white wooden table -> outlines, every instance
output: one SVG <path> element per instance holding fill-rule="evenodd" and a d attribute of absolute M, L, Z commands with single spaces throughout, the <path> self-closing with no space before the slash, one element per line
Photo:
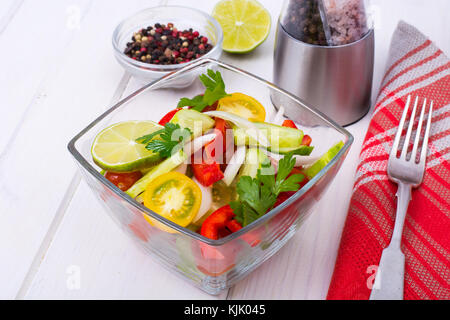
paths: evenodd
<path fill-rule="evenodd" d="M 360 148 L 369 120 L 369 116 L 348 128 L 355 137 L 355 143 L 343 167 L 324 197 L 320 206 L 291 241 L 273 257 L 235 287 L 217 297 L 211 297 L 171 274 L 142 252 L 113 224 L 82 181 L 66 148 L 69 139 L 115 101 L 138 88 L 139 84 L 127 75 L 114 59 L 110 40 L 114 27 L 121 19 L 143 8 L 160 4 L 178 4 L 194 6 L 210 13 L 216 1 L 200 0 L 136 0 L 118 1 L 96 0 L 2 0 L 0 4 L 0 240 L 0 298 L 7 299 L 133 299 L 323 299 L 327 292 L 351 193 Z M 434 40 L 445 53 L 450 53 L 450 2 L 446 0 L 372 0 L 376 23 L 376 55 L 374 94 L 377 90 L 385 65 L 391 35 L 399 19 L 412 23 Z M 275 28 L 282 1 L 261 0 L 272 16 L 272 31 L 266 42 L 251 54 L 242 56 L 224 55 L 223 60 L 267 79 L 272 80 L 272 63 Z"/>

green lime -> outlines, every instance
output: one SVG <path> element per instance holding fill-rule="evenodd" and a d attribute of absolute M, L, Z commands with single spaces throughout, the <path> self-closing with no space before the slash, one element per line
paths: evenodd
<path fill-rule="evenodd" d="M 93 143 L 91 151 L 94 162 L 103 169 L 112 172 L 130 172 L 139 170 L 150 166 L 160 161 L 161 159 L 158 153 L 147 150 L 144 145 L 136 142 L 137 138 L 150 134 L 163 128 L 163 127 L 151 121 L 127 121 L 114 124 L 100 132 L 96 137 Z"/>
<path fill-rule="evenodd" d="M 271 26 L 271 18 L 269 13 L 257 0 L 223 0 L 218 2 L 213 10 L 212 16 L 219 22 L 223 30 L 224 35 L 223 48 L 224 51 L 234 53 L 246 53 L 251 51 L 264 42 L 269 34 Z"/>

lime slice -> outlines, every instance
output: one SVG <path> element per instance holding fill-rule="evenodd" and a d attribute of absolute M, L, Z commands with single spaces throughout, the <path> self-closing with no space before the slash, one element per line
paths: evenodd
<path fill-rule="evenodd" d="M 139 170 L 150 166 L 160 161 L 161 159 L 158 153 L 147 150 L 143 144 L 140 144 L 135 141 L 138 138 L 152 133 L 163 128 L 163 127 L 151 121 L 129 121 L 117 123 L 105 129 L 98 134 L 93 143 L 91 151 L 94 162 L 103 169 L 112 172 L 130 172 Z"/>
<path fill-rule="evenodd" d="M 224 33 L 223 50 L 228 52 L 237 53 L 246 53 L 251 51 L 265 41 L 270 31 L 271 25 L 271 18 L 269 13 L 260 3 L 255 0 L 223 0 L 217 3 L 213 11 L 212 15 L 220 24 Z"/>

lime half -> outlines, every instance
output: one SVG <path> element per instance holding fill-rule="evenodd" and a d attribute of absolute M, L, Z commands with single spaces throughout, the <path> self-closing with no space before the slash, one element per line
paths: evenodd
<path fill-rule="evenodd" d="M 257 0 L 223 0 L 218 2 L 213 10 L 212 16 L 220 23 L 224 33 L 223 50 L 232 53 L 246 53 L 251 51 L 265 41 L 270 31 L 271 25 L 271 18 L 269 13 Z"/>
<path fill-rule="evenodd" d="M 91 151 L 94 162 L 103 169 L 112 172 L 130 172 L 139 170 L 150 166 L 160 161 L 161 159 L 158 153 L 147 150 L 144 145 L 136 142 L 137 137 L 138 138 L 164 128 L 158 124 L 151 121 L 129 121 L 117 123 L 105 129 L 98 134 L 93 143 Z"/>

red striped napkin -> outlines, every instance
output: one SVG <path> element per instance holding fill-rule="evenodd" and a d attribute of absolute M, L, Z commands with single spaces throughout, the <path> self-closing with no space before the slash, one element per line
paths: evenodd
<path fill-rule="evenodd" d="M 396 184 L 389 181 L 386 173 L 388 157 L 408 94 L 435 101 L 426 170 L 423 184 L 413 191 L 405 223 L 402 241 L 402 249 L 406 257 L 404 299 L 450 299 L 450 102 L 450 60 L 429 40 L 416 29 L 401 21 L 393 36 L 389 56 L 388 66 L 374 110 L 373 115 L 362 149 L 352 197 L 336 263 L 327 298 L 332 299 L 369 299 L 377 267 L 383 249 L 389 244 L 393 229 L 396 206 Z"/>

